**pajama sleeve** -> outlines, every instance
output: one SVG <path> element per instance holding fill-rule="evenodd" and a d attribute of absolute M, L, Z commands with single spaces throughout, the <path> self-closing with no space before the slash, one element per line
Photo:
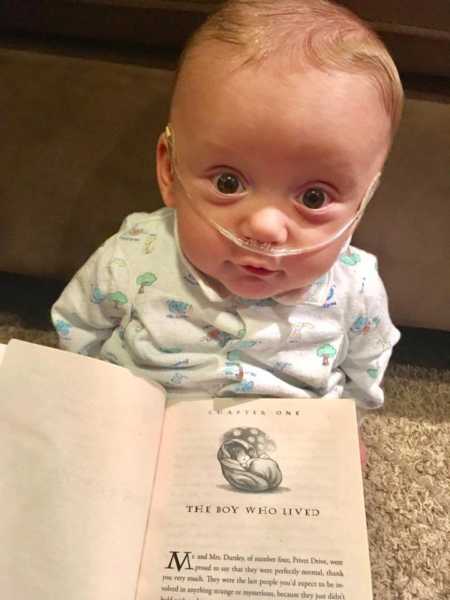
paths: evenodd
<path fill-rule="evenodd" d="M 376 269 L 376 262 L 372 272 L 367 278 L 366 289 L 357 311 L 353 311 L 351 320 L 348 324 L 349 349 L 341 367 L 346 377 L 346 383 L 344 389 L 344 397 L 354 398 L 359 408 L 366 409 L 380 408 L 384 401 L 384 393 L 381 385 L 385 371 L 392 353 L 393 347 L 399 340 L 400 334 L 391 321 L 388 310 L 388 301 L 385 289 Z"/>
<path fill-rule="evenodd" d="M 115 235 L 95 252 L 74 276 L 51 309 L 51 318 L 59 337 L 60 347 L 66 350 L 97 357 L 103 344 L 120 325 L 122 319 L 129 309 L 128 274 L 128 267 Z"/>

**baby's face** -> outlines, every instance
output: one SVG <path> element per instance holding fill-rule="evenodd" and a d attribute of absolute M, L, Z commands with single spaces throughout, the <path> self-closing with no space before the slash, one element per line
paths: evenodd
<path fill-rule="evenodd" d="M 176 173 L 169 171 L 170 159 L 165 139 L 161 138 L 158 147 L 158 175 L 164 202 L 177 210 L 180 241 L 184 253 L 195 267 L 215 280 L 220 288 L 245 298 L 260 299 L 306 288 L 330 269 L 351 232 L 323 249 L 309 254 L 282 257 L 264 256 L 238 246 L 223 236 L 194 210 L 193 204 L 206 216 L 225 224 L 238 236 L 277 246 L 296 245 L 322 239 L 348 222 L 356 212 L 368 186 L 382 167 L 389 148 L 389 121 L 376 90 L 367 77 L 337 72 L 328 73 L 312 68 L 299 73 L 280 74 L 280 65 L 275 62 L 234 69 L 232 61 L 208 55 L 206 59 L 198 59 L 181 80 L 175 99 L 171 123 L 174 133 L 176 153 Z"/>
<path fill-rule="evenodd" d="M 250 457 L 246 452 L 242 450 L 243 451 L 239 451 L 236 457 L 236 459 L 239 463 L 240 465 L 245 466 L 249 463 L 250 459 Z"/>

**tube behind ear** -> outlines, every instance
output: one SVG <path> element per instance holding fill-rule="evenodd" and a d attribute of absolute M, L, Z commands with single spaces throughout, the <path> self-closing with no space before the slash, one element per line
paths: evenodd
<path fill-rule="evenodd" d="M 173 135 L 172 130 L 170 124 L 165 125 L 164 134 L 168 143 L 168 146 L 172 146 Z"/>
<path fill-rule="evenodd" d="M 172 129 L 170 123 L 166 125 L 164 131 L 164 135 L 166 139 L 169 159 L 170 161 L 170 172 L 173 177 L 174 174 L 174 168 L 173 164 L 174 160 L 174 137 Z"/>
<path fill-rule="evenodd" d="M 367 190 L 360 207 L 361 213 L 365 209 L 375 193 L 380 183 L 382 174 L 380 170 L 375 176 L 371 182 Z"/>

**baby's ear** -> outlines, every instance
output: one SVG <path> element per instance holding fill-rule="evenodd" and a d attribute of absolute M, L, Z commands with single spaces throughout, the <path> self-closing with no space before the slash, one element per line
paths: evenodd
<path fill-rule="evenodd" d="M 165 133 L 162 133 L 158 139 L 156 153 L 156 170 L 158 183 L 163 201 L 166 206 L 171 207 L 175 206 L 174 191 L 174 176 L 171 153 L 168 140 Z"/>

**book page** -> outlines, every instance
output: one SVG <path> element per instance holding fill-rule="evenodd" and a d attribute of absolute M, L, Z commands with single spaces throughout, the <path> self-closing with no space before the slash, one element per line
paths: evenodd
<path fill-rule="evenodd" d="M 170 403 L 167 411 L 138 594 L 138 600 L 199 600 L 205 598 L 282 598 L 312 600 L 368 600 L 372 598 L 369 560 L 355 410 L 353 400 L 283 399 L 236 400 L 189 400 Z"/>
<path fill-rule="evenodd" d="M 8 346 L 0 371 L 0 589 L 2 598 L 14 600 L 134 600 L 141 559 L 164 409 L 164 397 L 160 388 L 120 367 L 89 358 L 24 342 L 12 341 Z"/>

